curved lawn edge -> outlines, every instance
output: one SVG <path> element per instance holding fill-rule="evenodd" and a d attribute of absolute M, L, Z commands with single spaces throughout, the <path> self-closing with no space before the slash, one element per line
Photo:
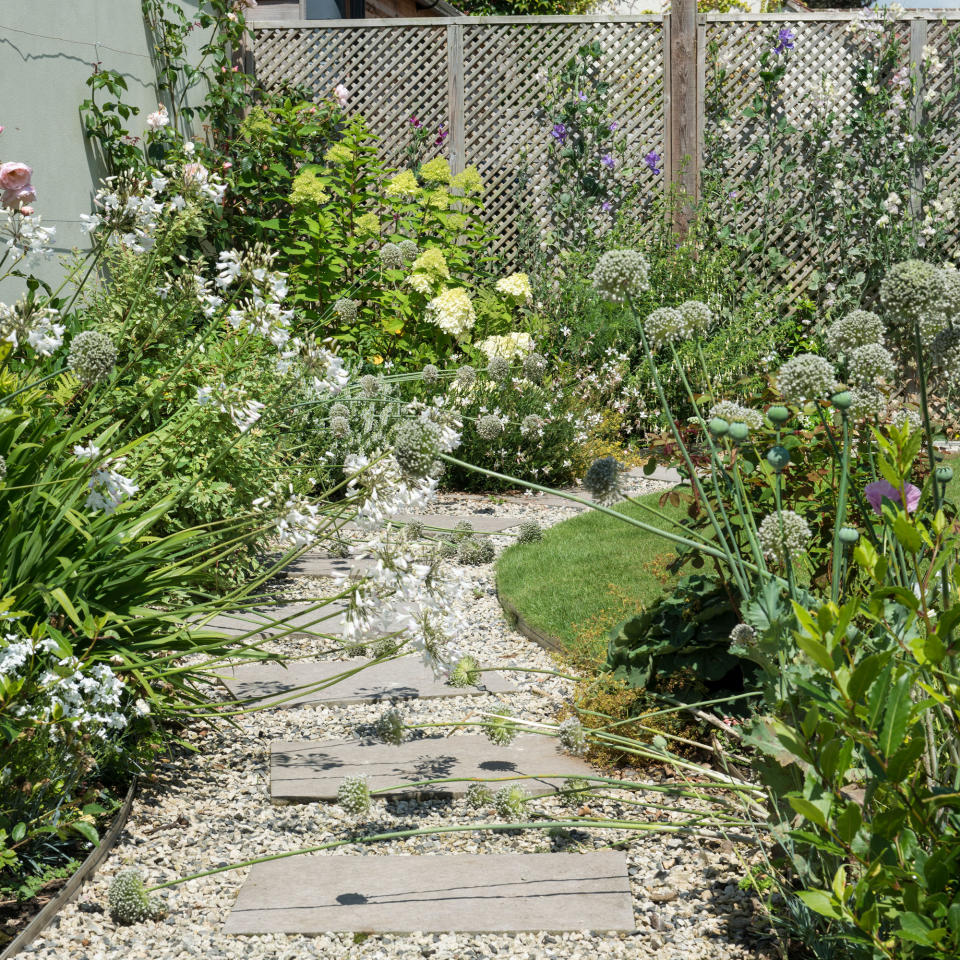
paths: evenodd
<path fill-rule="evenodd" d="M 656 600 L 665 588 L 656 566 L 660 558 L 672 555 L 671 543 L 652 532 L 646 531 L 599 512 L 586 511 L 547 528 L 539 542 L 510 545 L 498 558 L 495 570 L 496 596 L 506 616 L 521 634 L 551 652 L 580 660 L 585 649 L 592 645 L 594 657 L 599 652 L 597 635 Z M 670 490 L 664 488 L 637 498 L 647 508 L 654 507 L 664 518 L 662 528 L 668 527 L 667 517 L 677 518 L 683 514 L 683 506 L 659 506 L 659 499 Z M 625 501 L 615 508 L 652 523 L 649 511 Z M 589 633 L 593 640 L 583 638 Z"/>
<path fill-rule="evenodd" d="M 0 955 L 0 960 L 8 960 L 18 955 L 32 943 L 74 897 L 84 883 L 93 876 L 96 870 L 114 846 L 129 818 L 139 783 L 135 776 L 130 786 L 121 807 L 107 832 L 85 859 L 54 898 L 45 905 L 10 943 Z"/>

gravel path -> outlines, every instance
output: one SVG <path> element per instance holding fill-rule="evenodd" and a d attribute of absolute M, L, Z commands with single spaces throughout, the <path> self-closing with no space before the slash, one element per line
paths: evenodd
<path fill-rule="evenodd" d="M 634 839 L 627 852 L 637 931 L 625 936 L 584 933 L 503 935 L 461 934 L 394 936 L 334 934 L 308 938 L 299 936 L 226 936 L 220 932 L 247 871 L 239 870 L 191 882 L 162 893 L 170 912 L 165 920 L 118 928 L 105 912 L 107 889 L 114 874 L 133 865 L 142 870 L 149 885 L 243 859 L 339 839 L 355 824 L 337 805 L 272 803 L 269 796 L 269 744 L 276 740 L 332 739 L 345 736 L 379 716 L 384 706 L 357 705 L 327 708 L 296 708 L 245 715 L 236 727 L 194 729 L 186 735 L 201 751 L 167 762 L 142 789 L 125 832 L 96 877 L 27 952 L 47 960 L 215 958 L 329 958 L 470 960 L 490 957 L 587 959 L 640 957 L 667 960 L 725 960 L 775 957 L 749 896 L 737 888 L 744 871 L 737 851 L 728 844 L 652 834 Z M 460 646 L 487 666 L 554 667 L 550 654 L 508 629 L 496 600 L 492 567 L 463 568 L 470 627 Z M 622 837 L 610 832 L 553 838 L 542 834 L 464 833 L 344 847 L 322 856 L 518 852 L 601 848 Z M 571 683 L 557 678 L 509 673 L 518 690 L 501 699 L 492 695 L 409 702 L 400 706 L 409 723 L 452 721 L 507 701 L 522 718 L 553 721 L 571 692 Z M 382 830 L 485 821 L 493 811 L 470 811 L 463 801 L 380 801 L 376 801 L 366 827 Z M 434 511 L 460 515 L 494 508 L 498 514 L 533 516 L 546 526 L 572 515 L 571 510 L 540 505 L 534 497 L 508 501 L 461 495 L 439 496 Z M 286 594 L 315 596 L 320 581 L 301 578 L 284 584 Z M 558 799 L 533 800 L 531 809 L 564 814 Z M 628 810 L 611 801 L 591 806 L 613 817 Z M 288 639 L 283 647 L 309 653 L 311 640 Z M 500 550 L 512 537 L 493 538 Z M 661 486 L 651 481 L 639 481 L 641 489 Z"/>

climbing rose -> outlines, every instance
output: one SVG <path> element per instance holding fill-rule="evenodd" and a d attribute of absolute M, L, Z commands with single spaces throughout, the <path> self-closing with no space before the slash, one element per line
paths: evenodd
<path fill-rule="evenodd" d="M 345 108 L 349 98 L 349 90 L 344 84 L 338 84 L 334 90 L 334 96 L 341 108 Z"/>
<path fill-rule="evenodd" d="M 9 161 L 0 164 L 0 189 L 7 191 L 19 191 L 31 184 L 32 170 L 26 163 Z"/>

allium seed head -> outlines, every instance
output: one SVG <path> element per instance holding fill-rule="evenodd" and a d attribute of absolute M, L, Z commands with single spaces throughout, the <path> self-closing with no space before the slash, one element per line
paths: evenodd
<path fill-rule="evenodd" d="M 705 333 L 715 321 L 715 315 L 708 305 L 700 301 L 694 300 L 688 300 L 681 304 L 679 308 L 682 315 L 685 328 L 693 335 L 699 335 Z"/>
<path fill-rule="evenodd" d="M 870 385 L 889 376 L 893 368 L 893 357 L 885 347 L 877 343 L 872 343 L 854 349 L 849 353 L 847 365 L 851 380 L 857 385 L 862 386 Z"/>
<path fill-rule="evenodd" d="M 545 425 L 545 421 L 539 416 L 535 414 L 528 414 L 521 420 L 520 431 L 522 436 L 538 435 Z"/>
<path fill-rule="evenodd" d="M 374 726 L 377 737 L 385 743 L 396 745 L 402 743 L 404 736 L 404 717 L 398 708 L 392 707 L 384 712 L 377 720 Z"/>
<path fill-rule="evenodd" d="M 421 371 L 421 378 L 424 384 L 430 385 L 435 384 L 439 379 L 440 372 L 438 367 L 433 364 L 426 364 Z"/>
<path fill-rule="evenodd" d="M 558 725 L 558 739 L 562 746 L 569 752 L 576 756 L 581 756 L 586 752 L 588 744 L 585 729 L 577 717 L 568 717 Z"/>
<path fill-rule="evenodd" d="M 514 720 L 513 711 L 508 707 L 500 707 L 492 716 L 487 718 L 484 728 L 484 732 L 488 739 L 496 745 L 505 746 L 512 742 L 518 732 L 518 727 Z"/>
<path fill-rule="evenodd" d="M 117 924 L 130 925 L 153 919 L 161 919 L 167 910 L 159 899 L 150 897 L 147 891 L 140 871 L 136 869 L 128 869 L 117 874 L 111 882 L 108 893 L 108 906 L 111 919 Z"/>
<path fill-rule="evenodd" d="M 360 378 L 359 383 L 362 393 L 368 398 L 376 397 L 380 392 L 380 382 L 375 376 L 368 374 Z"/>
<path fill-rule="evenodd" d="M 528 519 L 521 522 L 518 535 L 518 542 L 525 544 L 538 542 L 542 540 L 543 534 L 540 524 L 536 520 Z"/>
<path fill-rule="evenodd" d="M 356 320 L 360 302 L 350 298 L 340 298 L 333 304 L 333 310 L 340 320 L 346 323 Z"/>
<path fill-rule="evenodd" d="M 601 296 L 614 302 L 625 302 L 626 298 L 638 295 L 649 288 L 649 263 L 639 251 L 622 249 L 605 252 L 599 259 L 592 276 L 593 286 Z"/>
<path fill-rule="evenodd" d="M 517 785 L 503 787 L 494 794 L 494 805 L 498 816 L 505 820 L 512 820 L 523 816 L 531 798 L 525 789 Z"/>
<path fill-rule="evenodd" d="M 828 347 L 834 355 L 848 355 L 855 349 L 872 344 L 883 344 L 885 332 L 883 321 L 876 313 L 864 310 L 856 309 L 832 322 L 825 332 L 825 340 Z"/>
<path fill-rule="evenodd" d="M 481 676 L 478 662 L 474 657 L 467 655 L 459 659 L 450 674 L 448 685 L 458 688 L 475 687 L 479 686 Z"/>
<path fill-rule="evenodd" d="M 509 380 L 511 375 L 511 370 L 509 361 L 501 355 L 494 355 L 488 362 L 486 370 L 488 377 L 492 380 L 499 383 L 503 383 Z"/>
<path fill-rule="evenodd" d="M 880 285 L 880 299 L 889 322 L 902 326 L 912 327 L 932 314 L 939 314 L 945 293 L 945 282 L 942 270 L 929 263 L 919 260 L 908 260 L 895 264 L 889 268 Z"/>
<path fill-rule="evenodd" d="M 801 405 L 813 400 L 829 397 L 836 390 L 836 374 L 833 366 L 826 358 L 812 354 L 799 354 L 786 361 L 779 370 L 777 377 L 778 385 L 781 395 L 789 401 Z"/>
<path fill-rule="evenodd" d="M 621 477 L 623 470 L 623 464 L 611 456 L 597 459 L 593 462 L 588 470 L 583 482 L 585 488 L 600 504 L 609 504 L 617 501 L 621 495 Z"/>
<path fill-rule="evenodd" d="M 783 564 L 788 558 L 792 560 L 806 551 L 812 535 L 809 525 L 802 516 L 791 510 L 784 510 L 778 513 L 769 514 L 762 522 L 758 530 L 758 539 L 765 555 L 770 559 Z"/>
<path fill-rule="evenodd" d="M 339 439 L 345 439 L 351 435 L 351 427 L 348 419 L 341 416 L 331 417 L 329 423 L 330 432 L 333 437 Z"/>
<path fill-rule="evenodd" d="M 366 777 L 362 775 L 345 777 L 338 788 L 337 801 L 343 810 L 350 815 L 356 817 L 364 815 L 370 810 L 371 804 L 369 785 Z"/>
<path fill-rule="evenodd" d="M 459 388 L 464 390 L 468 389 L 474 385 L 476 381 L 477 375 L 475 368 L 469 365 L 464 365 L 457 370 L 455 378 L 456 384 Z"/>
<path fill-rule="evenodd" d="M 523 359 L 522 366 L 524 376 L 533 383 L 541 383 L 547 368 L 547 361 L 540 353 L 532 352 Z"/>
<path fill-rule="evenodd" d="M 401 420 L 393 429 L 393 448 L 394 456 L 401 469 L 407 477 L 420 478 L 428 476 L 439 453 L 439 443 L 437 433 L 431 424 L 418 420 Z"/>
<path fill-rule="evenodd" d="M 654 351 L 668 344 L 673 343 L 682 338 L 685 327 L 683 315 L 678 309 L 670 307 L 661 307 L 651 312 L 643 323 L 643 327 L 651 348 Z"/>
<path fill-rule="evenodd" d="M 402 269 L 404 266 L 404 260 L 400 248 L 396 243 L 388 242 L 381 246 L 379 252 L 379 256 L 382 266 L 387 269 Z"/>
<path fill-rule="evenodd" d="M 89 386 L 107 379 L 113 370 L 117 360 L 117 351 L 111 339 L 105 335 L 95 330 L 86 330 L 77 334 L 71 342 L 67 365 L 83 383 Z"/>
<path fill-rule="evenodd" d="M 404 239 L 399 242 L 398 246 L 403 260 L 407 263 L 412 263 L 419 256 L 419 249 L 416 243 L 409 239 Z"/>
<path fill-rule="evenodd" d="M 495 558 L 495 552 L 492 543 L 486 538 L 482 539 L 468 538 L 460 543 L 457 553 L 457 559 L 461 564 L 478 566 L 493 562 Z"/>
<path fill-rule="evenodd" d="M 466 794 L 466 802 L 468 807 L 475 810 L 484 808 L 492 804 L 493 800 L 493 793 L 487 785 L 483 783 L 473 783 L 468 788 Z"/>
<path fill-rule="evenodd" d="M 504 427 L 503 421 L 497 416 L 493 414 L 486 414 L 479 418 L 476 425 L 477 433 L 483 440 L 492 441 L 499 437 L 503 433 Z"/>

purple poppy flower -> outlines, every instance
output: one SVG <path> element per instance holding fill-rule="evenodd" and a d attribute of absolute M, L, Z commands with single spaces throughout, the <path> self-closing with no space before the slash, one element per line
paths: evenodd
<path fill-rule="evenodd" d="M 882 511 L 882 504 L 885 499 L 896 504 L 902 504 L 900 491 L 886 480 L 879 480 L 866 485 L 864 489 L 864 494 L 874 511 L 879 515 Z M 921 495 L 920 489 L 906 482 L 905 487 L 907 512 L 915 511 L 919 503 Z"/>
<path fill-rule="evenodd" d="M 567 127 L 562 123 L 555 123 L 551 132 L 553 137 L 561 144 L 565 143 L 567 135 Z"/>
<path fill-rule="evenodd" d="M 662 173 L 660 166 L 662 159 L 660 155 L 654 150 L 652 150 L 643 158 L 647 166 L 654 174 L 658 175 Z"/>
<path fill-rule="evenodd" d="M 605 153 L 601 159 L 601 164 L 610 170 L 613 170 L 615 166 L 615 161 L 613 155 L 610 153 Z"/>
<path fill-rule="evenodd" d="M 777 43 L 773 50 L 776 55 L 780 55 L 784 53 L 788 50 L 794 49 L 794 42 L 796 35 L 794 31 L 788 27 L 783 27 L 778 31 Z"/>

